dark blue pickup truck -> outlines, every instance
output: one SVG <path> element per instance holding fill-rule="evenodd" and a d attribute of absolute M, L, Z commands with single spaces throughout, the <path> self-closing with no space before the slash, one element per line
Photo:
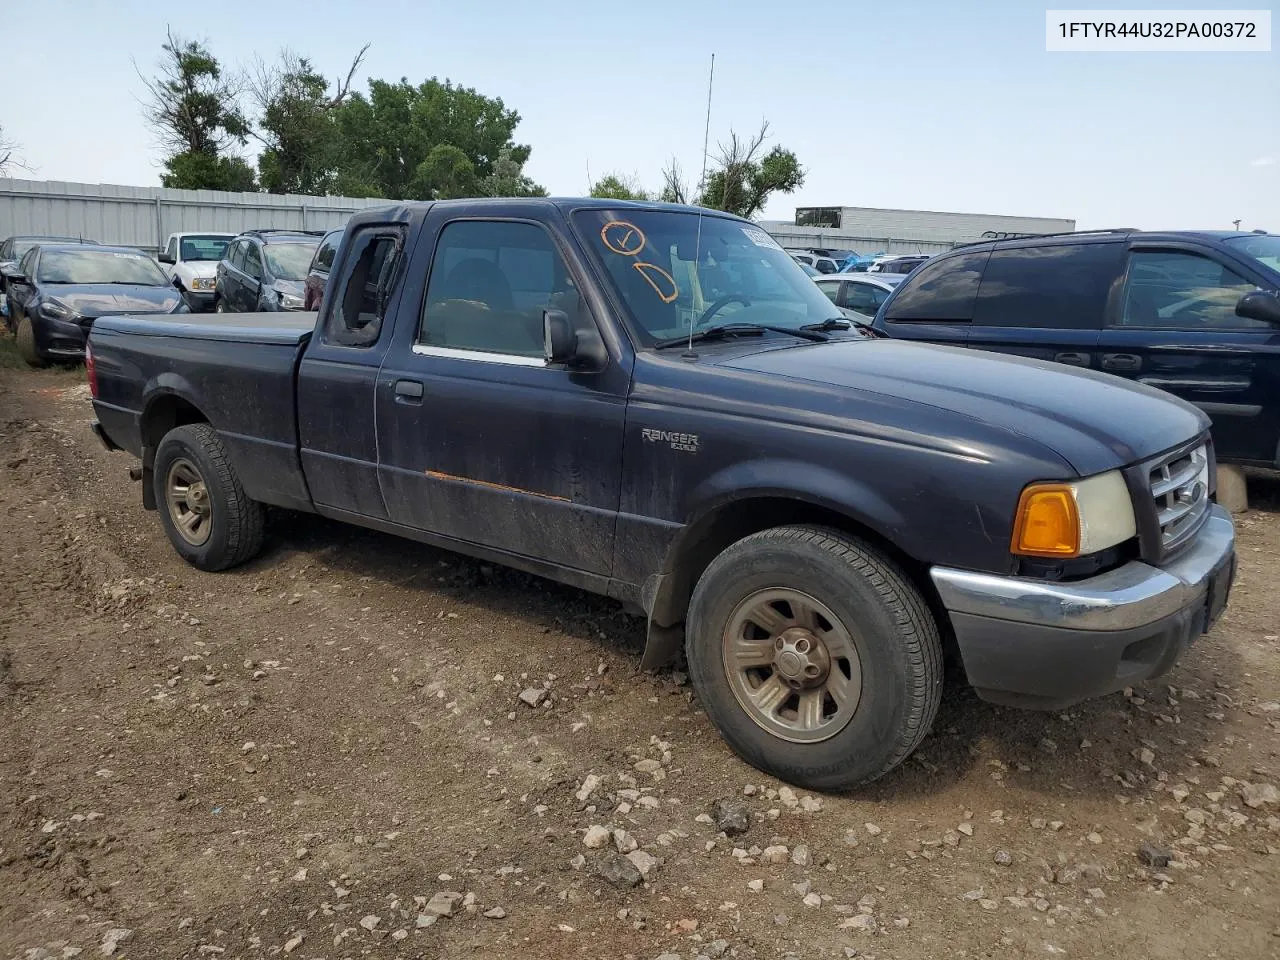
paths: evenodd
<path fill-rule="evenodd" d="M 337 251 L 320 313 L 101 318 L 92 327 L 88 365 L 100 437 L 140 458 L 144 507 L 155 509 L 176 551 L 201 569 L 220 570 L 248 560 L 262 547 L 265 506 L 308 511 L 497 561 L 616 598 L 649 620 L 644 666 L 658 665 L 684 647 L 699 699 L 729 742 L 751 764 L 819 790 L 863 784 L 899 764 L 929 731 L 941 696 L 944 649 L 957 654 L 969 681 L 989 700 L 1053 708 L 1163 673 L 1222 612 L 1235 570 L 1232 520 L 1214 501 L 1215 462 L 1204 413 L 1151 388 L 1047 363 L 895 341 L 846 320 L 768 235 L 747 221 L 693 208 L 611 201 L 532 199 L 409 204 L 355 215 Z"/>

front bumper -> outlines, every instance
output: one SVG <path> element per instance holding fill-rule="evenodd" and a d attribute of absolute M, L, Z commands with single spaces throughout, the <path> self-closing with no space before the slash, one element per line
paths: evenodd
<path fill-rule="evenodd" d="M 984 699 L 1019 706 L 1054 709 L 1164 674 L 1197 637 L 1208 630 L 1224 608 L 1235 572 L 1234 529 L 1229 514 L 1216 504 L 1198 534 L 1182 554 L 1162 568 L 1135 561 L 1083 581 L 1052 582 L 934 567 L 930 574 L 951 621 L 969 681 Z"/>
<path fill-rule="evenodd" d="M 37 351 L 41 356 L 52 359 L 60 359 L 75 360 L 84 358 L 87 335 L 86 330 L 74 321 L 50 318 L 34 314 L 31 318 L 32 333 Z"/>
<path fill-rule="evenodd" d="M 191 311 L 196 312 L 207 311 L 213 309 L 216 297 L 215 289 L 201 290 L 189 290 L 182 288 L 182 293 Z"/>

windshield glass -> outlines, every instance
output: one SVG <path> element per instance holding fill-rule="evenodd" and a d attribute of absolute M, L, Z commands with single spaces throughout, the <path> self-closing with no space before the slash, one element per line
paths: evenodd
<path fill-rule="evenodd" d="M 71 238 L 64 238 L 43 237 L 39 238 L 15 238 L 13 246 L 14 256 L 14 260 L 19 260 L 33 247 L 39 244 L 46 243 L 79 242 Z"/>
<path fill-rule="evenodd" d="M 277 279 L 290 280 L 303 280 L 306 276 L 314 253 L 318 245 L 318 241 L 314 243 L 292 243 L 268 244 L 264 248 L 267 265 L 272 276 Z"/>
<path fill-rule="evenodd" d="M 180 259 L 185 262 L 202 261 L 220 261 L 232 238 L 224 236 L 187 236 L 180 239 Z"/>
<path fill-rule="evenodd" d="M 1274 271 L 1280 272 L 1280 236 L 1264 235 L 1228 238 L 1225 242 L 1246 255 L 1254 259 Z"/>
<path fill-rule="evenodd" d="M 110 283 L 167 286 L 170 282 L 153 260 L 139 252 L 87 248 L 82 250 L 44 250 L 39 257 L 37 281 L 56 284 L 103 284 Z"/>
<path fill-rule="evenodd" d="M 637 334 L 646 345 L 702 328 L 730 323 L 767 324 L 795 328 L 835 317 L 839 313 L 793 259 L 766 232 L 748 223 L 683 211 L 627 210 L 623 211 L 583 210 L 575 213 L 575 224 L 591 253 L 599 260 L 634 321 Z"/>

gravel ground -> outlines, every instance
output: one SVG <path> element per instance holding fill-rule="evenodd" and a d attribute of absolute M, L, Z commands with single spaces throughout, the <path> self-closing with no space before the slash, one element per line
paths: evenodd
<path fill-rule="evenodd" d="M 1280 484 L 1254 484 L 1263 507 L 1240 518 L 1241 571 L 1228 613 L 1167 678 L 1060 714 L 1025 713 L 984 705 L 963 689 L 949 690 L 932 734 L 905 767 L 857 795 L 815 796 L 793 791 L 738 762 L 711 729 L 681 671 L 636 673 L 643 627 L 606 600 L 419 545 L 306 517 L 278 517 L 263 557 L 231 573 L 206 575 L 180 562 L 125 474 L 131 459 L 104 451 L 90 435 L 87 390 L 70 374 L 0 369 L 0 687 L 0 958 L 415 957 L 871 957 L 1280 957 L 1280 570 Z"/>

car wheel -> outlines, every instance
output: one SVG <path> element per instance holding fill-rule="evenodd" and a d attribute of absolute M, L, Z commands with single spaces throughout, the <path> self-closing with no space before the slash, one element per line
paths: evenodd
<path fill-rule="evenodd" d="M 849 789 L 871 782 L 900 764 L 928 733 L 940 703 L 943 675 L 942 652 L 937 627 L 921 594 L 893 561 L 872 546 L 830 528 L 799 526 L 768 529 L 733 544 L 713 560 L 696 584 L 686 623 L 686 651 L 692 681 L 708 715 L 732 748 L 751 765 L 799 786 L 821 790 Z"/>
<path fill-rule="evenodd" d="M 164 529 L 175 549 L 186 560 L 201 570 L 218 571 L 244 563 L 260 551 L 264 538 L 265 511 L 262 504 L 248 497 L 216 431 L 206 423 L 179 426 L 166 434 L 157 449 L 153 471 L 154 494 Z"/>
<path fill-rule="evenodd" d="M 215 306 L 214 308 L 216 313 L 226 313 L 224 302 L 221 298 L 215 298 Z"/>
<path fill-rule="evenodd" d="M 20 356 L 28 365 L 38 368 L 47 366 L 48 361 L 40 355 L 36 346 L 32 324 L 29 318 L 20 313 L 17 322 L 16 345 Z"/>

